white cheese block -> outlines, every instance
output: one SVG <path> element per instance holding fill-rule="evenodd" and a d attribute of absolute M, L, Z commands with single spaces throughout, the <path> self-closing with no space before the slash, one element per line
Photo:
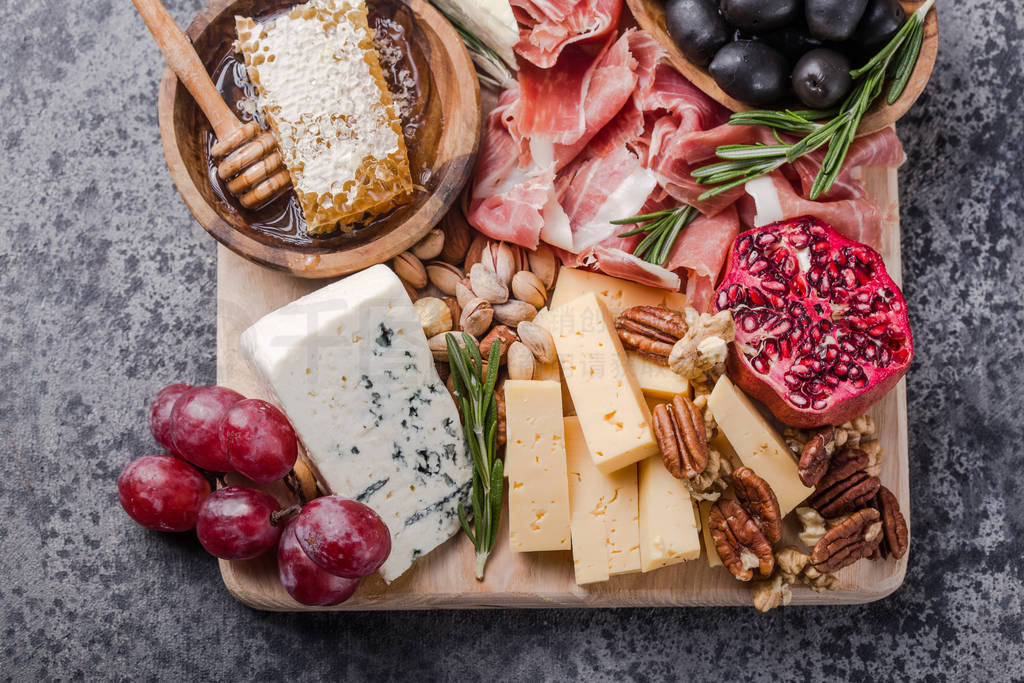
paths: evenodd
<path fill-rule="evenodd" d="M 331 492 L 364 502 L 382 516 L 392 535 L 392 551 L 379 573 L 389 583 L 408 569 L 410 564 L 458 532 L 457 507 L 468 495 L 472 473 L 456 407 L 437 372 L 416 312 L 401 282 L 387 266 L 378 265 L 331 284 L 260 319 L 242 335 L 242 347 L 256 374 L 292 422 L 310 460 Z"/>

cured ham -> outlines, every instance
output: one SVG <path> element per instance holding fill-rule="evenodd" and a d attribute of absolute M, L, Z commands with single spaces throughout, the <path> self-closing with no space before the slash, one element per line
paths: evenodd
<path fill-rule="evenodd" d="M 737 203 L 742 224 L 756 227 L 778 221 L 811 214 L 830 224 L 845 236 L 867 244 L 877 249 L 881 249 L 881 228 L 884 214 L 877 204 L 865 197 L 831 201 L 812 201 L 800 196 L 786 177 L 780 171 L 746 184 L 746 196 Z"/>
<path fill-rule="evenodd" d="M 516 18 L 520 25 L 520 39 L 515 49 L 516 53 L 525 60 L 542 69 L 551 69 L 558 61 L 561 68 L 560 57 L 567 46 L 584 42 L 599 41 L 611 35 L 618 24 L 622 9 L 622 0 L 510 0 Z"/>
<path fill-rule="evenodd" d="M 865 166 L 898 167 L 907 159 L 894 129 L 890 127 L 869 135 L 856 138 L 851 145 L 847 153 L 843 168 L 830 190 L 819 197 L 819 200 L 831 200 L 854 199 L 865 196 L 865 190 L 857 179 L 859 169 Z M 827 150 L 822 148 L 795 161 L 791 166 L 801 189 L 802 196 L 808 197 Z"/>

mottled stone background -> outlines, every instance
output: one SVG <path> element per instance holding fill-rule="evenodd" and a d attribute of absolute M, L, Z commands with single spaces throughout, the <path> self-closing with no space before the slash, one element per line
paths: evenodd
<path fill-rule="evenodd" d="M 905 586 L 885 601 L 860 607 L 792 608 L 762 616 L 749 609 L 698 609 L 305 615 L 256 613 L 235 602 L 222 586 L 216 565 L 191 538 L 148 533 L 130 522 L 116 504 L 115 478 L 125 463 L 154 449 L 145 425 L 145 401 L 170 380 L 214 380 L 215 244 L 188 214 L 166 171 L 157 128 L 155 92 L 163 61 L 131 4 L 123 0 L 7 2 L 0 3 L 0 180 L 0 387 L 0 679 L 249 679 L 315 677 L 459 679 L 701 679 L 1021 679 L 1024 675 L 1021 475 L 1024 410 L 1021 293 L 1024 288 L 1024 182 L 1020 137 L 1024 131 L 1022 2 L 940 2 L 942 45 L 933 83 L 900 130 L 910 158 L 902 170 L 904 270 L 918 353 L 908 379 L 914 547 Z M 197 12 L 200 0 L 174 0 L 169 7 L 182 26 Z"/>

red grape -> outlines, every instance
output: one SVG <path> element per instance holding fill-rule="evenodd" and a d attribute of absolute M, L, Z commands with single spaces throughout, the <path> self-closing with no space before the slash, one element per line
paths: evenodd
<path fill-rule="evenodd" d="M 220 423 L 228 409 L 245 397 L 232 390 L 217 386 L 201 386 L 189 390 L 180 396 L 174 405 L 171 415 L 171 433 L 174 446 L 181 457 L 204 469 L 217 472 L 231 471 L 231 466 L 227 456 L 221 448 L 219 436 Z"/>
<path fill-rule="evenodd" d="M 221 448 L 227 455 L 231 467 L 244 476 L 256 482 L 267 483 L 281 479 L 290 471 L 297 459 L 296 435 L 286 416 L 272 404 L 258 399 L 247 399 L 237 403 L 228 410 L 220 425 L 219 437 Z"/>
<path fill-rule="evenodd" d="M 167 386 L 160 390 L 149 406 L 148 420 L 151 431 L 156 441 L 173 455 L 177 455 L 171 436 L 171 412 L 176 401 L 182 394 L 192 388 L 190 384 L 179 383 Z"/>
<path fill-rule="evenodd" d="M 124 469 L 118 479 L 118 494 L 121 505 L 131 518 L 141 525 L 151 530 L 179 532 L 195 528 L 201 504 L 210 495 L 210 484 L 194 467 L 179 459 L 164 455 L 150 455 L 134 460 Z"/>
<path fill-rule="evenodd" d="M 358 588 L 361 579 L 345 578 L 336 576 L 324 570 L 311 560 L 300 545 L 294 533 L 295 520 L 291 519 L 283 528 L 277 551 L 278 571 L 281 582 L 290 595 L 301 604 L 316 606 L 328 606 L 340 604 L 349 598 Z"/>
<path fill-rule="evenodd" d="M 196 528 L 199 541 L 210 554 L 223 559 L 232 560 L 252 559 L 272 549 L 279 539 L 281 527 L 271 523 L 271 514 L 279 510 L 280 506 L 274 498 L 268 494 L 248 487 L 231 486 L 215 491 L 209 495 L 200 508 Z"/>
<path fill-rule="evenodd" d="M 375 511 L 360 502 L 336 496 L 326 496 L 314 500 L 307 504 L 296 518 L 295 534 L 303 549 L 315 563 L 332 574 L 347 578 L 360 578 L 376 572 L 387 558 L 391 549 L 390 533 L 385 523 Z"/>

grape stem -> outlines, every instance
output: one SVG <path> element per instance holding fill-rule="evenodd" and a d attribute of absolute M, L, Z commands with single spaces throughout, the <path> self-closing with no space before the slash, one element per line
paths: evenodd
<path fill-rule="evenodd" d="M 270 520 L 271 526 L 276 526 L 283 521 L 287 521 L 292 516 L 300 512 L 303 507 L 301 503 L 295 503 L 289 507 L 271 513 Z"/>

